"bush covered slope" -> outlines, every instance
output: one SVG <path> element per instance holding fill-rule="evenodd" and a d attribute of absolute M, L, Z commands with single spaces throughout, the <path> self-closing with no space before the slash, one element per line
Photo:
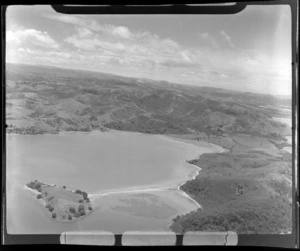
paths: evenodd
<path fill-rule="evenodd" d="M 202 205 L 202 209 L 174 219 L 174 223 L 171 227 L 175 232 L 198 231 L 225 231 L 229 230 L 241 233 L 278 233 L 291 231 L 292 217 L 292 169 L 291 154 L 271 147 L 269 140 L 250 137 L 248 145 L 244 134 L 239 136 L 235 135 L 234 138 L 236 143 L 238 138 L 243 144 L 235 143 L 235 147 L 230 151 L 225 153 L 214 153 L 201 155 L 199 159 L 190 161 L 190 163 L 200 166 L 202 169 L 196 179 L 187 182 L 180 187 Z"/>
<path fill-rule="evenodd" d="M 283 124 L 272 120 L 272 116 L 290 116 L 281 111 L 265 106 L 276 102 L 281 106 L 287 106 L 287 100 L 278 99 L 269 95 L 257 95 L 223 90 L 214 88 L 186 86 L 144 79 L 128 78 L 100 73 L 70 70 L 48 67 L 7 64 L 6 103 L 6 118 L 9 132 L 28 134 L 43 133 L 55 133 L 59 131 L 75 130 L 86 131 L 108 128 L 120 130 L 162 134 L 166 133 L 181 134 L 201 131 L 209 134 L 217 134 L 237 132 L 246 132 L 255 135 L 260 135 L 276 137 L 289 134 L 289 129 Z"/>

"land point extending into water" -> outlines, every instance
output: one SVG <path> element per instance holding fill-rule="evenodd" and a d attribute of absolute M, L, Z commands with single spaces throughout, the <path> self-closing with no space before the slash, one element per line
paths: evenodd
<path fill-rule="evenodd" d="M 73 221 L 86 216 L 92 212 L 93 210 L 90 200 L 87 193 L 79 190 L 74 191 L 65 187 L 66 186 L 60 187 L 55 185 L 51 185 L 43 183 L 36 180 L 26 184 L 26 188 L 30 190 L 35 193 L 36 197 L 45 207 L 48 216 L 52 219 L 56 221 Z"/>

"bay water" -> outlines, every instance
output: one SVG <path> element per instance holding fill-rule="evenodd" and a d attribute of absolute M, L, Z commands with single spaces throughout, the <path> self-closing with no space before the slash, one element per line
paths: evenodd
<path fill-rule="evenodd" d="M 160 135 L 149 135 L 137 133 L 114 131 L 103 132 L 96 131 L 92 132 L 66 132 L 55 135 L 48 134 L 40 135 L 6 135 L 6 182 L 7 228 L 9 233 L 18 234 L 60 233 L 64 231 L 79 230 L 94 230 L 98 228 L 112 230 L 111 226 L 118 222 L 124 221 L 124 229 L 129 226 L 125 216 L 121 213 L 106 212 L 100 223 L 101 210 L 86 218 L 75 222 L 55 222 L 47 217 L 44 209 L 37 199 L 24 188 L 25 184 L 36 179 L 49 184 L 64 185 L 72 189 L 79 189 L 91 194 L 96 194 L 108 191 L 138 189 L 150 187 L 162 187 L 166 184 L 171 184 L 178 175 L 178 171 L 186 160 L 194 158 L 205 152 L 211 152 L 215 151 L 211 146 L 203 144 L 203 148 L 195 145 L 177 141 Z M 134 222 L 133 229 L 141 228 L 146 229 L 155 229 L 155 220 L 144 222 L 142 218 L 140 222 Z M 114 226 L 115 230 L 118 226 Z"/>

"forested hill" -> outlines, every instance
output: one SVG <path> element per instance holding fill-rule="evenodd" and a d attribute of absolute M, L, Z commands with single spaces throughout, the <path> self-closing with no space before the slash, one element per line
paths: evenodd
<path fill-rule="evenodd" d="M 103 73 L 64 69 L 53 67 L 6 64 L 6 116 L 7 132 L 28 134 L 43 133 L 56 133 L 60 131 L 75 130 L 85 131 L 109 128 L 121 130 L 163 134 L 167 133 L 178 134 L 202 132 L 206 134 L 243 133 L 273 137 L 281 137 L 291 134 L 291 130 L 284 124 L 274 121 L 271 117 L 290 117 L 290 110 L 281 108 L 291 107 L 291 99 L 267 95 L 237 92 L 218 88 L 202 87 L 175 84 L 162 81 L 124 77 Z"/>

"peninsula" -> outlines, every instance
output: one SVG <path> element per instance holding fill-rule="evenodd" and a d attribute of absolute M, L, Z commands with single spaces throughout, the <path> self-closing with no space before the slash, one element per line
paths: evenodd
<path fill-rule="evenodd" d="M 43 183 L 36 180 L 26 184 L 26 187 L 32 191 L 36 194 L 36 198 L 42 202 L 45 207 L 48 216 L 52 219 L 56 221 L 71 221 L 79 219 L 84 217 L 92 212 L 93 210 L 90 200 L 87 193 L 80 190 L 76 190 L 74 191 L 65 187 L 66 186 L 60 187 L 55 185 L 51 185 Z"/>

